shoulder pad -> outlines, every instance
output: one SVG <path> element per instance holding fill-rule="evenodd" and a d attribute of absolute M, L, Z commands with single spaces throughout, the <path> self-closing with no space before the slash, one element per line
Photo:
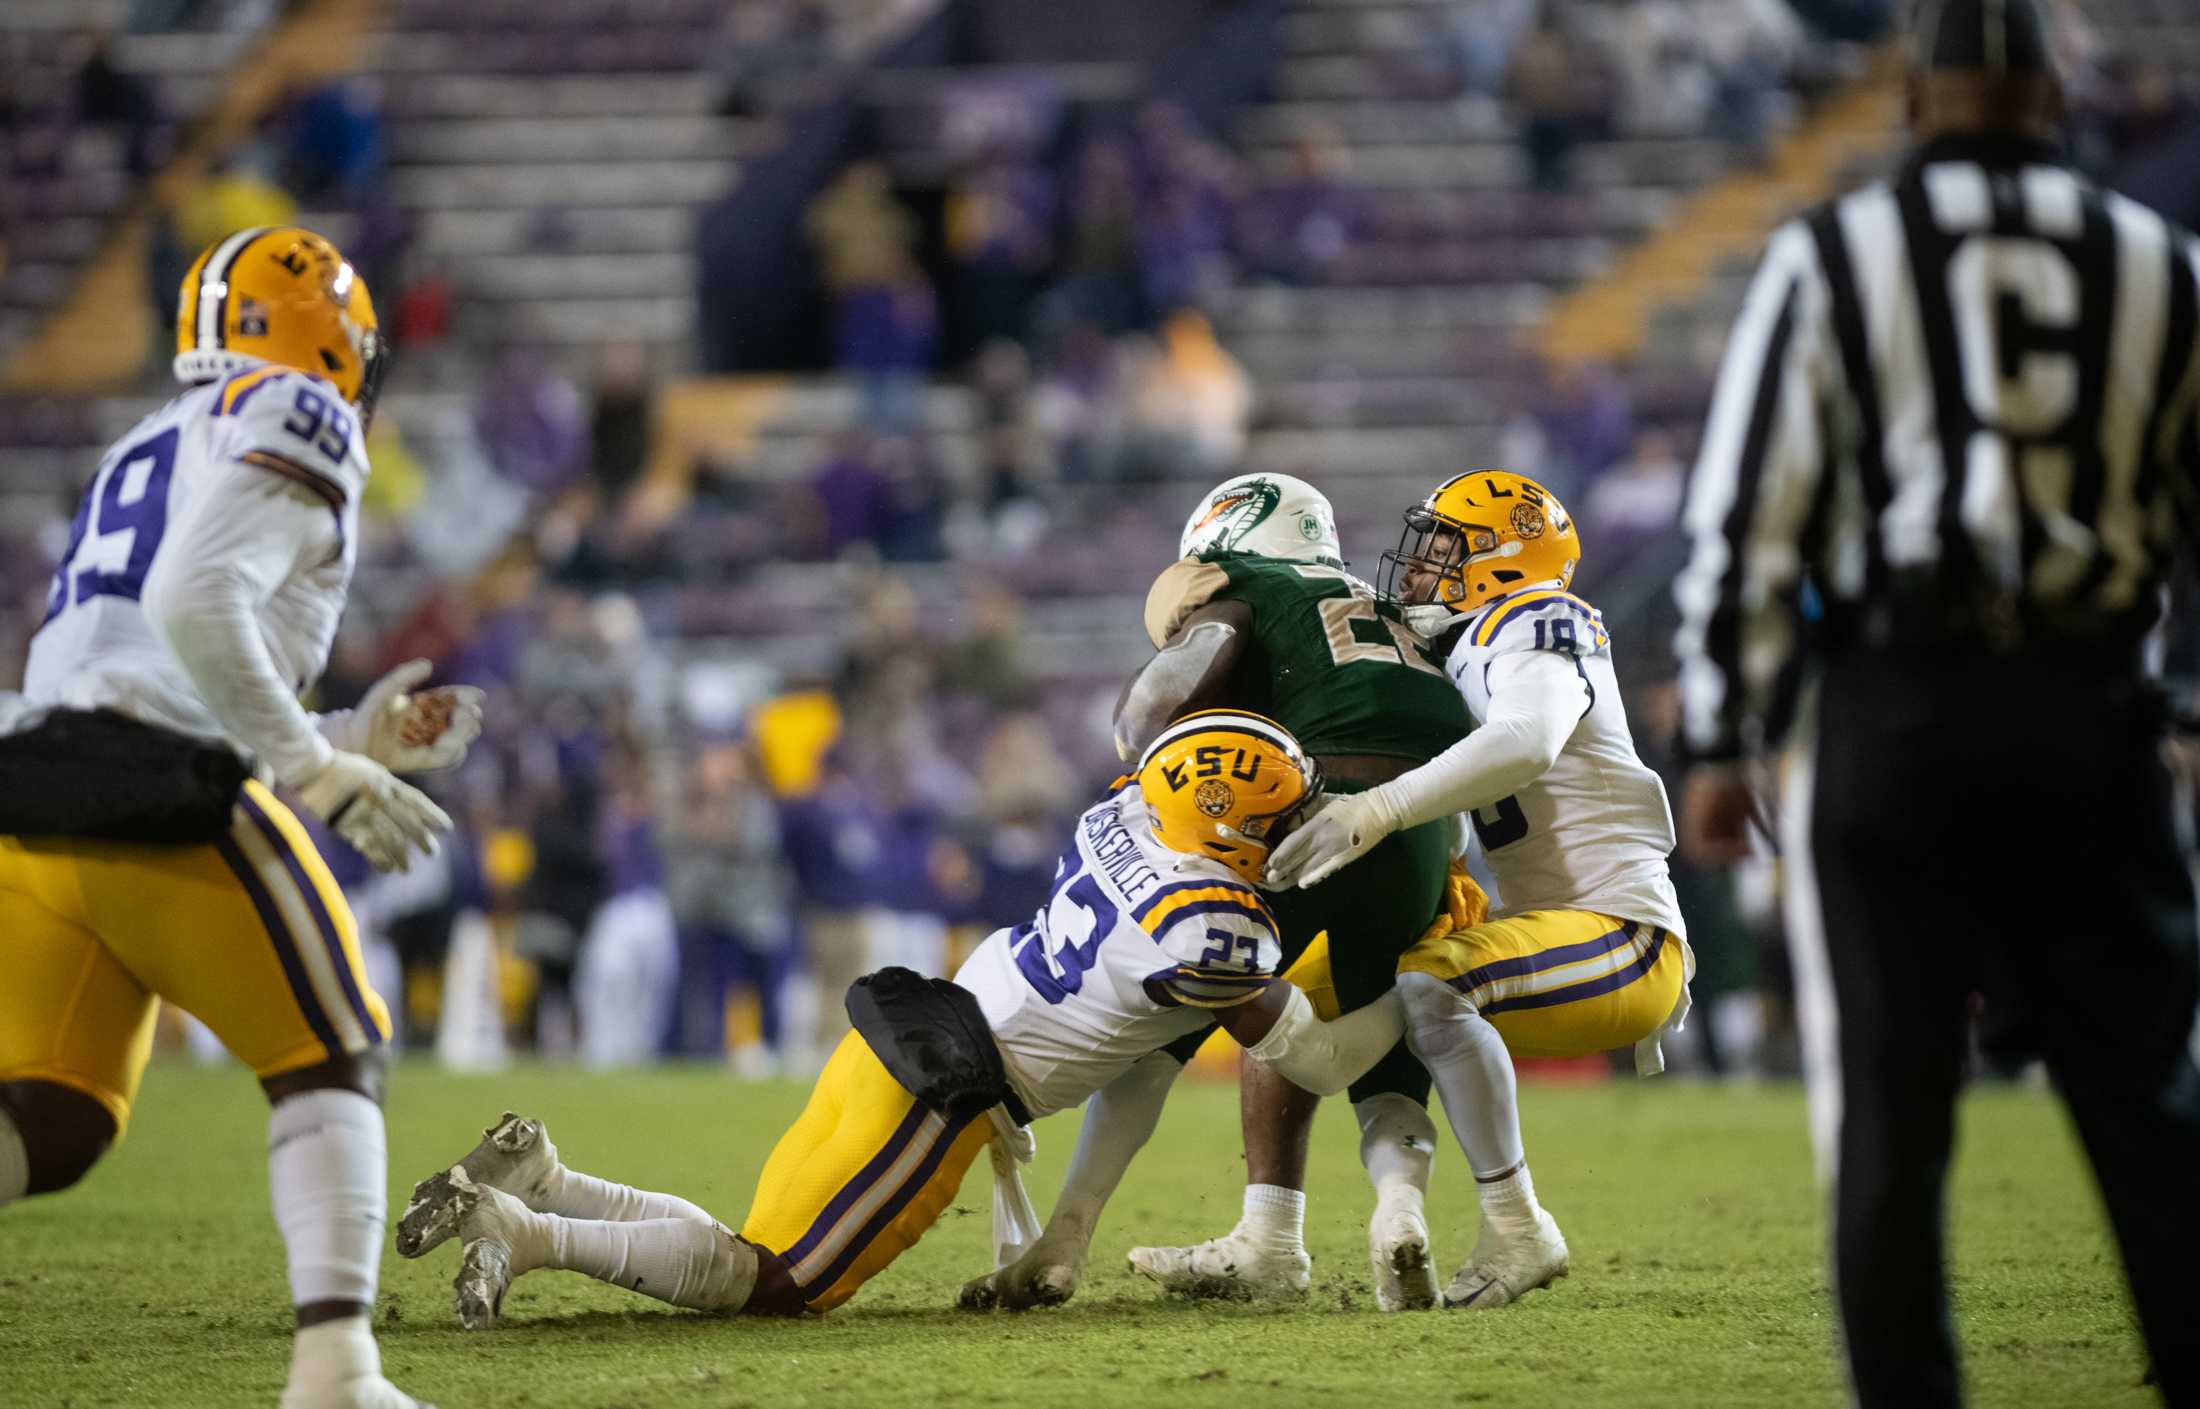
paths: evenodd
<path fill-rule="evenodd" d="M 365 452 L 357 415 L 331 383 L 309 374 L 278 367 L 261 367 L 233 376 L 221 385 L 207 414 L 226 429 L 222 445 L 236 459 L 299 485 L 340 511 L 357 493 L 365 478 Z"/>
<path fill-rule="evenodd" d="M 1494 605 L 1473 621 L 1454 649 L 1455 653 L 1476 652 L 1487 655 L 1520 650 L 1553 650 L 1576 656 L 1596 655 L 1609 649 L 1609 638 L 1600 612 L 1582 599 L 1562 590 L 1530 591 Z"/>
<path fill-rule="evenodd" d="M 1194 558 L 1179 560 L 1163 571 L 1150 588 L 1144 610 L 1144 622 L 1151 642 L 1156 649 L 1163 647 L 1191 613 L 1212 599 L 1229 581 L 1227 573 L 1217 565 Z"/>

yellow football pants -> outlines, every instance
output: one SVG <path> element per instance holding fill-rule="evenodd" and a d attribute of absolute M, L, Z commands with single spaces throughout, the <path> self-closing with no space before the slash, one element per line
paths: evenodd
<path fill-rule="evenodd" d="M 925 1108 L 892 1077 L 857 1032 L 845 1034 L 818 1079 L 806 1108 L 778 1142 L 765 1164 L 741 1237 L 775 1253 L 810 1310 L 821 1312 L 835 1308 L 921 1238 L 952 1201 L 968 1169 L 991 1136 L 991 1125 L 983 1116 L 960 1121 Z"/>
<path fill-rule="evenodd" d="M 1454 867 L 1446 887 L 1445 910 L 1399 962 L 1399 971 L 1430 974 L 1459 990 L 1502 1035 L 1510 1052 L 1517 1057 L 1569 1058 L 1629 1047 L 1658 1031 L 1671 1015 L 1694 965 L 1684 940 L 1658 928 L 1592 912 L 1569 910 L 1532 911 L 1503 920 L 1488 920 L 1488 898 L 1462 868 Z M 1327 937 L 1322 935 L 1284 976 L 1307 994 L 1316 1014 L 1326 1022 L 1340 1015 L 1329 968 Z"/>
<path fill-rule="evenodd" d="M 1400 961 L 1400 971 L 1430 974 L 1462 993 L 1501 1034 L 1510 1052 L 1517 1057 L 1569 1058 L 1629 1047 L 1658 1031 L 1673 1013 L 1691 967 L 1685 941 L 1661 928 L 1584 910 L 1542 910 L 1453 930 L 1440 921 Z"/>
<path fill-rule="evenodd" d="M 244 784 L 227 835 L 208 845 L 167 847 L 63 839 L 0 837 L 0 1080 L 39 1079 L 70 1087 L 98 1101 L 123 1128 L 150 1051 L 158 997 L 195 1015 L 243 1062 L 264 1078 L 369 1049 L 390 1037 L 389 1013 L 363 973 L 354 918 L 306 832 L 287 808 L 257 782 Z"/>

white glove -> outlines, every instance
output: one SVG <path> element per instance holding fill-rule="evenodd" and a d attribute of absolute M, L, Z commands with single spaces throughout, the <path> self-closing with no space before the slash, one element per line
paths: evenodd
<path fill-rule="evenodd" d="M 298 800 L 364 856 L 380 872 L 408 870 L 416 851 L 424 856 L 434 854 L 437 836 L 453 827 L 450 817 L 424 794 L 395 777 L 386 767 L 363 754 L 338 750 L 321 770 L 294 785 Z"/>
<path fill-rule="evenodd" d="M 375 683 L 354 710 L 321 716 L 321 732 L 337 750 L 362 754 L 396 773 L 430 772 L 457 766 L 481 731 L 484 691 L 472 686 L 448 686 L 410 693 L 410 687 L 429 677 L 434 667 L 427 659 L 416 659 L 397 666 Z"/>
<path fill-rule="evenodd" d="M 1266 865 L 1265 882 L 1269 889 L 1310 888 L 1365 854 L 1398 828 L 1398 819 L 1379 788 L 1360 793 L 1328 796 L 1318 802 L 1312 816 L 1297 827 L 1272 853 Z"/>

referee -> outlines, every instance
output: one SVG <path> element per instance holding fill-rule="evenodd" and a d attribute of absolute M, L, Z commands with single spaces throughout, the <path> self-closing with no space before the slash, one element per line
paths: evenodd
<path fill-rule="evenodd" d="M 2195 1053 L 2200 954 L 2179 784 L 2164 761 L 2165 714 L 2147 660 L 2173 552 L 2200 524 L 2196 246 L 2190 234 L 2078 177 L 2055 143 L 2062 108 L 2044 12 L 2034 0 L 1926 0 L 1914 37 L 1909 110 L 1917 146 L 1896 176 L 1820 207 L 1777 230 L 1730 339 L 1686 507 L 1693 558 L 1677 585 L 1683 745 L 1694 764 L 1683 794 L 1683 847 L 1703 863 L 1741 856 L 1752 811 L 1739 760 L 1795 737 L 1782 836 L 1815 1145 L 1834 1186 L 1834 1274 L 1854 1395 L 1862 1405 L 1958 1405 L 1962 1396 L 1943 1271 L 1943 1191 L 1974 1003 L 1992 1055 L 2044 1058 L 2088 1152 L 2116 1233 L 2160 1391 L 2170 1405 L 2200 1405 L 2200 1072 Z"/>

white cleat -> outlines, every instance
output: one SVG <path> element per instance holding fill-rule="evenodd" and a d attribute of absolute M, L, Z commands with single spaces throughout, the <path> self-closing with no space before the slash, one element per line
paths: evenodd
<path fill-rule="evenodd" d="M 1485 1220 L 1474 1254 L 1453 1278 L 1444 1293 L 1444 1304 L 1450 1308 L 1488 1309 L 1506 1305 L 1569 1274 L 1570 1267 L 1568 1246 L 1555 1221 L 1547 1212 L 1538 1211 L 1533 1228 L 1502 1236 Z"/>
<path fill-rule="evenodd" d="M 1128 1256 L 1133 1270 L 1161 1284 L 1168 1292 L 1193 1299 L 1253 1300 L 1293 1300 L 1305 1297 L 1310 1285 L 1311 1258 L 1302 1248 L 1284 1250 L 1263 1247 L 1235 1232 L 1191 1247 L 1135 1247 Z"/>
<path fill-rule="evenodd" d="M 280 1401 L 280 1409 L 436 1409 L 433 1405 L 407 1395 L 378 1372 L 317 1387 L 311 1391 L 287 1390 Z"/>
<path fill-rule="evenodd" d="M 485 1130 L 481 1141 L 457 1165 L 473 1183 L 502 1190 L 533 1209 L 546 1192 L 549 1179 L 559 1168 L 557 1153 L 542 1123 L 507 1110 L 495 1125 Z M 418 1258 L 442 1243 L 457 1231 L 450 1170 L 441 1171 L 417 1183 L 395 1233 L 395 1246 L 401 1257 Z"/>
<path fill-rule="evenodd" d="M 458 1234 L 462 1243 L 462 1260 L 454 1285 L 457 1315 L 464 1329 L 482 1331 L 494 1325 L 512 1280 L 542 1264 L 541 1236 L 534 1225 L 535 1216 L 516 1198 L 494 1187 L 474 1183 L 460 1167 L 449 1170 Z"/>
<path fill-rule="evenodd" d="M 1430 1309 L 1439 1303 L 1427 1222 L 1420 1208 L 1400 1201 L 1379 1202 L 1369 1225 L 1370 1258 L 1378 1310 L 1389 1312 Z"/>

